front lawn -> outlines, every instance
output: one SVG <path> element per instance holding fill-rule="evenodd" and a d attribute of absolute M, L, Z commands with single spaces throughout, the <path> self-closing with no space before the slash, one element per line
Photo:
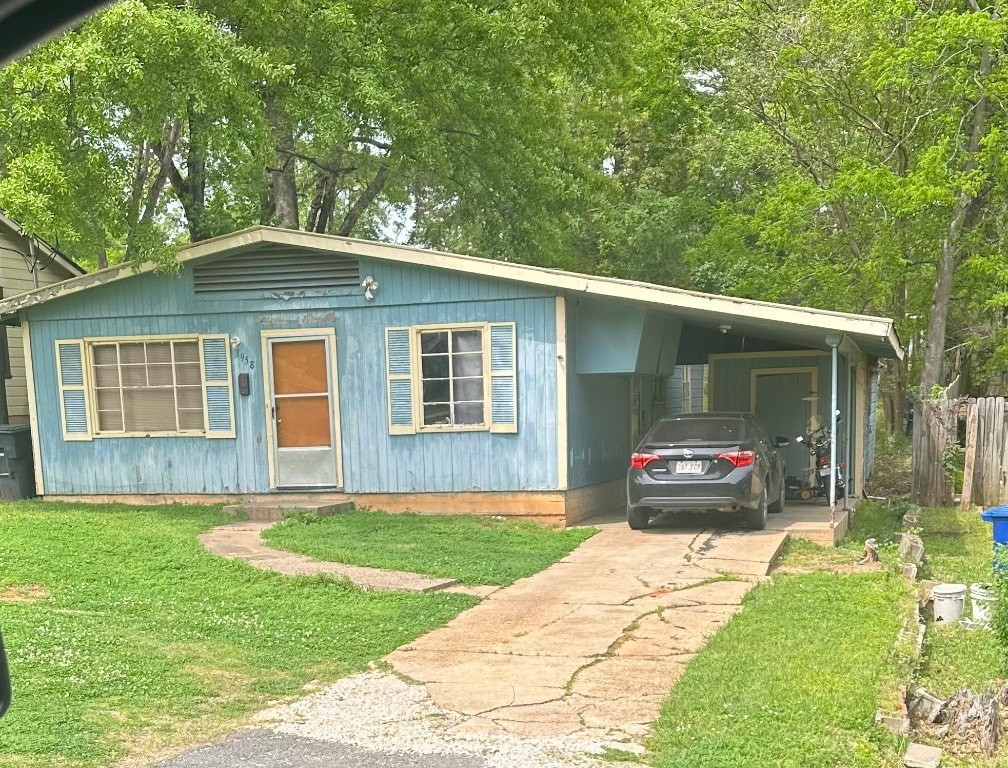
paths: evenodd
<path fill-rule="evenodd" d="M 775 575 L 773 581 L 756 586 L 745 599 L 744 607 L 691 663 L 664 706 L 649 746 L 652 764 L 658 768 L 835 767 L 896 765 L 896 740 L 873 722 L 880 696 L 896 685 L 902 670 L 895 648 L 897 636 L 912 599 L 905 581 L 889 571 L 843 574 L 826 572 Z"/>
<path fill-rule="evenodd" d="M 297 552 L 321 560 L 396 570 L 410 571 L 437 577 L 455 578 L 467 585 L 508 585 L 520 578 L 536 573 L 565 556 L 595 532 L 592 528 L 550 529 L 533 523 L 472 516 L 398 514 L 370 511 L 352 511 L 328 517 L 305 515 L 290 518 L 266 531 L 263 538 L 272 546 Z"/>
<path fill-rule="evenodd" d="M 224 560 L 203 550 L 197 535 L 224 520 L 219 508 L 177 506 L 146 508 L 25 502 L 0 506 L 0 617 L 10 657 L 15 693 L 12 709 L 0 725 L 0 759 L 5 767 L 48 766 L 80 768 L 103 765 L 131 755 L 141 764 L 160 749 L 191 743 L 227 729 L 276 698 L 296 694 L 310 681 L 326 682 L 367 667 L 368 663 L 423 633 L 446 622 L 475 601 L 463 595 L 364 592 L 336 580 L 316 577 L 293 579 L 256 570 L 243 562 Z"/>

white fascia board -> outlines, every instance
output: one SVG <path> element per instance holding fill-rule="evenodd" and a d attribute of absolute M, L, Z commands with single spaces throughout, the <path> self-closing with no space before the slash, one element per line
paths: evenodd
<path fill-rule="evenodd" d="M 436 251 L 415 247 L 286 229 L 256 227 L 189 245 L 179 251 L 178 260 L 183 263 L 264 243 L 339 252 L 386 261 L 414 264 L 495 278 L 548 286 L 558 290 L 709 314 L 713 317 L 724 316 L 754 319 L 811 329 L 844 333 L 877 339 L 901 359 L 903 352 L 890 319 L 769 303 L 755 300 L 726 297 L 631 281 L 590 276 L 558 270 Z M 0 302 L 0 314 L 10 314 L 52 298 L 154 270 L 155 264 L 147 263 L 135 269 L 130 265 L 119 265 Z"/>
<path fill-rule="evenodd" d="M 228 244 L 230 248 L 263 241 L 332 250 L 334 240 L 339 243 L 338 250 L 386 261 L 417 263 L 432 267 L 548 286 L 569 291 L 719 314 L 733 315 L 818 328 L 876 336 L 881 339 L 888 339 L 892 323 L 888 319 L 714 295 L 612 278 L 595 277 L 557 270 L 429 250 L 413 247 L 296 231 L 263 228 L 261 232 L 267 237 L 250 238 L 239 244 Z M 206 251 L 198 247 L 208 245 L 214 241 L 207 241 L 187 250 L 185 260 L 202 256 L 217 249 Z M 238 238 L 239 233 L 227 238 Z"/>

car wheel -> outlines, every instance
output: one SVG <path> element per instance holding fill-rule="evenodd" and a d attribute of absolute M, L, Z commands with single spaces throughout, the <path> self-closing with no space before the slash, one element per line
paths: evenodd
<path fill-rule="evenodd" d="M 650 510 L 647 508 L 634 508 L 628 507 L 627 512 L 627 518 L 629 527 L 634 530 L 643 530 L 648 527 L 650 520 Z"/>
<path fill-rule="evenodd" d="M 767 498 L 766 487 L 764 486 L 756 507 L 751 509 L 747 510 L 746 515 L 747 522 L 750 528 L 754 530 L 762 530 L 766 527 L 767 521 Z"/>
<path fill-rule="evenodd" d="M 768 512 L 776 514 L 782 513 L 784 511 L 785 503 L 785 488 L 784 481 L 782 480 L 779 498 L 768 506 Z"/>

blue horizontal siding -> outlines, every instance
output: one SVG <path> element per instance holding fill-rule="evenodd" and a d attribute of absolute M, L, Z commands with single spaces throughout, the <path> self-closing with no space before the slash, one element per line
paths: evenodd
<path fill-rule="evenodd" d="M 244 493 L 269 491 L 263 367 L 260 336 L 262 330 L 289 328 L 335 328 L 337 341 L 338 387 L 345 489 L 349 492 L 492 491 L 545 490 L 557 488 L 555 293 L 538 287 L 416 266 L 362 259 L 361 275 L 372 275 L 380 286 L 374 301 L 366 301 L 361 290 L 350 295 L 313 295 L 231 300 L 194 295 L 188 266 L 177 277 L 146 274 L 54 300 L 28 310 L 45 490 L 49 494 L 162 493 Z M 62 441 L 54 353 L 55 339 L 186 333 L 224 333 L 241 341 L 231 352 L 237 439 L 162 437 L 140 438 L 97 438 L 89 442 Z M 463 322 L 515 322 L 517 327 L 518 433 L 469 432 L 389 436 L 386 410 L 385 327 Z M 237 375 L 250 373 L 251 395 L 238 395 Z"/>

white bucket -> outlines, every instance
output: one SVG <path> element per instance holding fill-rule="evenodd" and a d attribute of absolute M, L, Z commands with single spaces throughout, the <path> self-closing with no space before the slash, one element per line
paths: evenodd
<path fill-rule="evenodd" d="M 976 583 L 970 585 L 970 594 L 972 610 L 972 619 L 974 623 L 985 626 L 989 625 L 993 609 L 997 599 L 994 593 L 989 588 L 991 585 Z"/>
<path fill-rule="evenodd" d="M 966 590 L 966 584 L 939 584 L 932 589 L 934 601 L 933 605 L 934 613 L 935 622 L 954 622 L 960 620 L 964 614 Z"/>

